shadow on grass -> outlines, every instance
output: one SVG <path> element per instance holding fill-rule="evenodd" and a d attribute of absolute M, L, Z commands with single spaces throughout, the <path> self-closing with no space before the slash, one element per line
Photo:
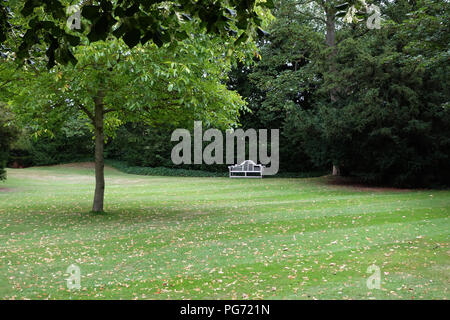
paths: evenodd
<path fill-rule="evenodd" d="M 318 180 L 322 184 L 329 186 L 341 187 L 349 190 L 356 191 L 367 191 L 390 192 L 403 192 L 422 191 L 426 189 L 397 188 L 392 186 L 366 182 L 356 177 L 344 176 L 335 176 L 329 175 L 325 176 Z"/>

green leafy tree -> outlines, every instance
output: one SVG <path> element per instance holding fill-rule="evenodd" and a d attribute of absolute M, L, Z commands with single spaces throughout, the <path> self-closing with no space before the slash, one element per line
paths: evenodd
<path fill-rule="evenodd" d="M 314 78 L 317 73 L 315 65 L 310 60 L 317 61 L 321 48 L 324 47 L 323 40 L 323 29 L 308 17 L 302 14 L 296 6 L 298 1 L 292 0 L 276 1 L 276 6 L 272 12 L 275 18 L 267 28 L 269 35 L 261 38 L 258 42 L 260 61 L 254 66 L 240 65 L 232 71 L 230 78 L 230 87 L 237 90 L 248 101 L 248 108 L 253 112 L 243 114 L 240 121 L 245 128 L 275 128 L 280 129 L 280 169 L 286 171 L 304 171 L 316 169 L 303 151 L 302 142 L 299 136 L 286 130 L 285 124 L 294 109 L 312 109 L 312 99 L 315 88 Z"/>
<path fill-rule="evenodd" d="M 17 59 L 27 62 L 25 75 L 34 73 L 21 83 L 15 85 L 18 93 L 15 97 L 16 110 L 40 132 L 59 126 L 77 111 L 91 123 L 95 137 L 96 186 L 94 198 L 93 211 L 102 211 L 105 185 L 103 152 L 105 138 L 113 134 L 115 128 L 126 121 L 148 121 L 154 124 L 170 121 L 175 126 L 189 119 L 202 119 L 208 122 L 225 125 L 235 122 L 240 108 L 244 105 L 239 96 L 230 92 L 219 82 L 226 74 L 230 59 L 238 47 L 244 45 L 253 33 L 265 34 L 258 26 L 263 22 L 264 8 L 272 5 L 272 1 L 214 1 L 210 0 L 148 1 L 88 1 L 81 8 L 82 26 L 79 30 L 68 30 L 66 23 L 68 17 L 64 10 L 70 2 L 57 0 L 47 1 L 31 0 L 24 3 L 20 17 L 22 24 L 18 26 L 10 11 L 21 7 L 14 1 L 2 3 L 0 13 L 7 18 L 1 27 L 0 42 L 11 43 L 19 39 L 20 45 L 11 47 Z M 40 67 L 45 60 L 51 71 L 45 73 Z"/>
<path fill-rule="evenodd" d="M 114 37 L 123 40 L 131 49 L 139 43 L 144 44 L 149 41 L 154 43 L 160 47 L 167 43 L 175 43 L 188 37 L 183 27 L 186 21 L 198 21 L 198 31 L 219 35 L 226 39 L 233 38 L 236 44 L 243 42 L 254 32 L 265 33 L 261 28 L 263 9 L 273 7 L 273 0 L 225 0 L 221 1 L 211 0 L 144 1 L 134 0 L 115 1 L 117 0 L 82 1 L 80 5 L 81 15 L 82 21 L 76 21 L 77 27 L 73 32 L 68 30 L 67 23 L 69 16 L 72 12 L 67 12 L 68 6 L 74 2 L 66 0 L 34 0 L 18 1 L 11 0 L 0 3 L 0 44 L 7 42 L 10 37 L 15 38 L 20 43 L 15 49 L 18 59 L 34 59 L 40 54 L 45 53 L 48 63 L 48 67 L 52 67 L 56 62 L 63 64 L 76 61 L 76 56 L 73 52 L 73 48 L 82 44 L 85 36 L 92 42 L 104 40 Z M 20 7 L 20 21 L 10 12 Z M 37 45 L 41 50 L 35 50 Z"/>
<path fill-rule="evenodd" d="M 317 60 L 319 68 L 318 70 L 328 90 L 328 96 L 329 104 L 335 104 L 339 97 L 338 93 L 341 88 L 337 72 L 336 59 L 339 50 L 338 43 L 343 40 L 344 33 L 341 33 L 338 39 L 338 28 L 345 28 L 345 23 L 355 23 L 366 24 L 361 22 L 368 18 L 367 5 L 365 0 L 298 0 L 290 2 L 292 10 L 296 12 L 297 15 L 310 20 L 315 30 L 324 36 L 324 42 L 314 42 L 318 49 L 316 54 L 321 60 Z M 333 175 L 341 175 L 340 165 L 337 159 L 332 159 L 333 169 Z"/>
<path fill-rule="evenodd" d="M 276 3 L 274 14 L 276 21 L 267 29 L 271 35 L 259 43 L 262 61 L 250 71 L 245 67 L 234 77 L 246 85 L 240 92 L 249 98 L 249 108 L 254 112 L 247 118 L 252 123 L 263 123 L 281 128 L 283 142 L 279 152 L 283 161 L 311 163 L 320 168 L 338 164 L 340 173 L 357 176 L 369 182 L 393 184 L 399 186 L 424 186 L 449 184 L 449 94 L 448 31 L 448 20 L 449 4 L 438 1 L 397 2 L 377 1 L 382 11 L 381 29 L 368 29 L 365 22 L 366 16 L 356 17 L 351 23 L 339 23 L 336 28 L 335 40 L 336 52 L 330 60 L 330 48 L 324 40 L 326 24 L 320 20 L 326 16 L 313 10 L 314 6 L 300 5 L 294 0 L 285 0 Z M 337 9 L 335 17 L 344 16 L 350 11 L 348 5 L 343 14 Z M 330 93 L 335 95 L 332 101 Z"/>
<path fill-rule="evenodd" d="M 171 156 L 172 144 L 168 143 L 171 139 L 171 135 L 174 129 L 167 126 L 152 126 L 141 123 L 128 123 L 121 126 L 117 131 L 115 138 L 108 143 L 105 149 L 109 159 L 113 159 L 123 161 L 129 166 L 152 167 L 175 167 L 171 160 Z"/>
<path fill-rule="evenodd" d="M 450 177 L 449 156 L 450 128 L 450 113 L 448 109 L 449 93 L 447 88 L 449 84 L 448 35 L 447 31 L 449 7 L 447 3 L 425 0 L 412 4 L 405 1 L 394 3 L 387 2 L 382 6 L 385 20 L 381 29 L 364 32 L 357 26 L 348 26 L 341 30 L 343 34 L 336 57 L 336 80 L 339 84 L 336 103 L 330 104 L 324 95 L 334 86 L 325 80 L 317 91 L 315 107 L 310 111 L 296 110 L 297 116 L 291 117 L 289 126 L 304 142 L 304 148 L 314 162 L 318 164 L 332 160 L 340 163 L 343 173 L 354 175 L 371 182 L 393 184 L 399 186 L 424 186 L 448 184 Z"/>
<path fill-rule="evenodd" d="M 75 54 L 78 64 L 57 65 L 50 72 L 42 71 L 35 73 L 29 73 L 25 80 L 21 82 L 14 100 L 15 110 L 28 125 L 37 129 L 37 133 L 42 133 L 53 128 L 60 128 L 65 121 L 77 115 L 84 118 L 91 125 L 95 138 L 96 186 L 93 211 L 102 211 L 105 185 L 103 152 L 105 139 L 112 136 L 119 125 L 131 121 L 144 122 L 154 125 L 169 123 L 175 126 L 186 125 L 195 119 L 224 126 L 229 126 L 236 122 L 240 109 L 244 107 L 244 103 L 238 94 L 229 91 L 220 81 L 226 76 L 227 64 L 226 50 L 222 40 L 205 35 L 197 35 L 180 43 L 175 47 L 158 47 L 152 43 L 130 49 L 120 40 L 99 41 L 93 44 L 77 47 Z"/>
<path fill-rule="evenodd" d="M 0 102 L 0 180 L 6 179 L 6 173 L 5 168 L 7 163 L 12 142 L 15 140 L 19 133 L 19 129 L 14 125 L 13 121 L 13 117 L 4 104 Z"/>

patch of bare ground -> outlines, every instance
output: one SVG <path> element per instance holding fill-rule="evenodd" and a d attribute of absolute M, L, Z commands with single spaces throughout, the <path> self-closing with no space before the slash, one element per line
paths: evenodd
<path fill-rule="evenodd" d="M 71 174 L 63 170 L 53 171 L 52 170 L 51 175 L 49 171 L 36 171 L 24 169 L 14 169 L 10 174 L 16 178 L 20 178 L 44 181 L 56 181 L 79 182 L 93 182 L 95 178 L 94 172 L 89 173 Z M 117 169 L 110 166 L 105 165 L 107 183 L 131 184 L 135 185 L 138 183 L 144 184 L 148 182 L 147 178 L 129 175 L 129 179 L 126 174 L 119 177 L 113 176 L 108 176 L 106 172 L 120 172 Z M 76 169 L 90 169 L 94 170 L 95 166 L 95 162 L 80 162 L 78 163 L 71 163 L 46 166 L 38 166 L 33 168 L 40 168 L 44 169 L 49 168 Z M 27 168 L 32 169 L 33 167 Z"/>
<path fill-rule="evenodd" d="M 356 178 L 352 177 L 335 176 L 329 175 L 330 176 L 325 176 L 323 180 L 321 179 L 322 183 L 328 186 L 334 187 L 347 188 L 353 191 L 358 191 L 379 192 L 409 192 L 419 190 L 417 189 L 396 188 L 392 187 L 376 186 L 366 183 L 362 182 Z"/>
<path fill-rule="evenodd" d="M 13 192 L 16 190 L 13 188 L 0 187 L 0 192 Z"/>
<path fill-rule="evenodd" d="M 63 173 L 54 175 L 39 173 L 41 172 L 30 172 L 25 170 L 20 172 L 19 170 L 10 174 L 16 178 L 30 179 L 34 180 L 47 181 L 73 181 L 75 182 L 88 181 L 92 180 L 92 177 L 88 175 L 71 175 Z"/>
<path fill-rule="evenodd" d="M 74 163 L 60 164 L 51 166 L 51 167 L 62 168 L 71 168 L 90 169 L 95 169 L 95 163 L 93 162 L 78 162 Z M 105 169 L 107 169 L 116 170 L 116 169 L 110 166 L 106 165 L 105 164 Z"/>

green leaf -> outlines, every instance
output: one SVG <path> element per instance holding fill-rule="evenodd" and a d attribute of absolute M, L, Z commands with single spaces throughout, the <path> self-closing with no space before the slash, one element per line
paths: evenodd
<path fill-rule="evenodd" d="M 184 31 L 180 32 L 177 32 L 176 35 L 177 40 L 181 41 L 189 37 L 189 35 Z"/>
<path fill-rule="evenodd" d="M 138 44 L 140 40 L 141 35 L 139 29 L 134 28 L 126 32 L 124 36 L 123 37 L 124 42 L 126 43 L 128 47 L 132 48 Z"/>
<path fill-rule="evenodd" d="M 114 11 L 114 15 L 117 17 L 125 17 L 125 11 L 122 7 L 118 6 L 119 7 L 116 7 Z"/>
<path fill-rule="evenodd" d="M 228 8 L 226 8 L 226 10 L 230 15 L 234 17 L 235 15 L 236 17 L 236 11 L 232 9 Z"/>
<path fill-rule="evenodd" d="M 192 18 L 189 14 L 183 13 L 180 15 L 182 16 L 184 20 L 188 21 L 192 21 Z"/>
<path fill-rule="evenodd" d="M 126 28 L 125 24 L 121 24 L 117 29 L 113 31 L 113 35 L 117 38 L 119 38 L 123 36 L 127 30 L 127 26 Z"/>
<path fill-rule="evenodd" d="M 257 33 L 260 37 L 264 37 L 269 35 L 269 33 L 265 31 L 259 27 L 258 27 L 256 31 L 257 31 Z"/>
<path fill-rule="evenodd" d="M 94 42 L 100 40 L 105 40 L 108 34 L 110 27 L 110 19 L 112 19 L 112 17 L 108 14 L 103 14 L 100 18 L 96 20 L 92 27 L 90 33 L 88 34 L 88 38 L 90 42 Z"/>
<path fill-rule="evenodd" d="M 127 16 L 129 17 L 133 15 L 139 11 L 139 2 L 135 2 L 133 5 L 125 10 L 125 16 Z"/>
<path fill-rule="evenodd" d="M 112 10 L 112 3 L 109 1 L 105 0 L 101 0 L 100 3 L 102 10 L 106 12 Z"/>
<path fill-rule="evenodd" d="M 238 45 L 244 42 L 248 39 L 248 34 L 245 32 L 243 32 L 235 42 L 235 45 Z"/>
<path fill-rule="evenodd" d="M 266 0 L 265 2 L 261 2 L 257 5 L 271 9 L 273 9 L 275 6 L 273 0 Z"/>
<path fill-rule="evenodd" d="M 25 2 L 24 6 L 21 11 L 21 14 L 26 17 L 30 15 L 36 7 L 38 7 L 42 5 L 43 4 L 42 1 L 38 0 L 29 0 Z"/>
<path fill-rule="evenodd" d="M 80 38 L 76 36 L 68 34 L 65 35 L 66 40 L 70 43 L 71 46 L 77 46 L 80 42 Z"/>
<path fill-rule="evenodd" d="M 229 28 L 228 32 L 230 36 L 235 37 L 237 36 L 238 32 L 236 30 L 230 29 Z"/>
<path fill-rule="evenodd" d="M 91 5 L 87 5 L 82 8 L 81 15 L 87 19 L 91 21 L 92 21 L 98 17 L 99 15 L 99 11 L 100 7 L 98 6 Z"/>
<path fill-rule="evenodd" d="M 161 34 L 158 32 L 153 34 L 153 41 L 158 47 L 162 47 L 164 43 L 163 42 L 161 39 Z"/>
<path fill-rule="evenodd" d="M 141 41 L 141 44 L 145 44 L 146 43 L 150 40 L 153 39 L 154 34 L 153 33 L 152 31 L 149 31 L 145 33 L 143 37 L 142 37 L 140 41 Z"/>
<path fill-rule="evenodd" d="M 350 3 L 346 2 L 344 3 L 343 3 L 339 5 L 338 5 L 334 8 L 338 11 L 340 11 L 347 10 L 349 6 L 349 4 Z"/>

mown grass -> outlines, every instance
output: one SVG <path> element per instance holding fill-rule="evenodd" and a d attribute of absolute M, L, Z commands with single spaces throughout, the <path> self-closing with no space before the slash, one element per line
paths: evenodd
<path fill-rule="evenodd" d="M 326 177 L 303 179 L 243 179 L 139 176 L 122 173 L 113 169 L 107 169 L 106 214 L 90 214 L 93 191 L 93 169 L 67 166 L 48 167 L 8 170 L 8 180 L 0 185 L 0 298 L 7 299 L 120 299 L 342 299 L 448 299 L 449 269 L 450 191 L 436 190 L 404 191 L 354 188 L 329 185 Z M 81 290 L 68 290 L 66 284 L 66 269 L 71 263 L 81 267 Z M 366 282 L 369 276 L 366 269 L 373 264 L 381 268 L 381 289 L 367 289 Z"/>

